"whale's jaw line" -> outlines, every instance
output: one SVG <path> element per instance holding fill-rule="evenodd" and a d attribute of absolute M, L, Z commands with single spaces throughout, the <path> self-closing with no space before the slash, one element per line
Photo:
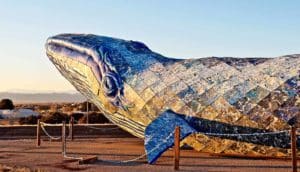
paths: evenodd
<path fill-rule="evenodd" d="M 79 53 L 82 55 L 92 56 L 93 54 L 93 45 L 88 45 L 88 44 L 84 46 L 79 44 L 75 42 L 71 39 L 73 35 L 83 36 L 85 35 L 79 34 L 60 34 L 62 35 L 58 35 L 50 37 L 47 39 L 45 47 L 46 47 L 46 52 L 49 53 L 53 54 L 58 53 L 64 53 L 60 51 L 62 51 L 62 48 L 69 50 L 76 51 L 74 52 Z M 72 54 L 68 54 L 69 58 Z M 74 56 L 78 54 L 74 54 L 73 53 L 73 58 Z"/>

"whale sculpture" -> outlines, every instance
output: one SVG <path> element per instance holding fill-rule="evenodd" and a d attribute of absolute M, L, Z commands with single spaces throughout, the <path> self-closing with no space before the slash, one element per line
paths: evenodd
<path fill-rule="evenodd" d="M 250 155 L 286 156 L 290 147 L 290 140 L 288 131 L 291 123 L 297 123 L 296 119 L 299 114 L 300 103 L 299 94 L 300 82 L 299 78 L 300 70 L 300 55 L 291 55 L 274 58 L 236 58 L 226 57 L 222 58 L 214 57 L 194 59 L 182 59 L 168 58 L 152 51 L 144 43 L 88 34 L 61 34 L 48 38 L 46 45 L 46 51 L 47 55 L 64 77 L 72 83 L 76 89 L 103 111 L 109 120 L 135 136 L 145 139 L 145 147 L 149 164 L 153 163 L 163 152 L 173 145 L 174 131 L 175 126 L 181 126 L 181 145 L 186 144 L 199 151 L 215 153 L 234 153 Z"/>

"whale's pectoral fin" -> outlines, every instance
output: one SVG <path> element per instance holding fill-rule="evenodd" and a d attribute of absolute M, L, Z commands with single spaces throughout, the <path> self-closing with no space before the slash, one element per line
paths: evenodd
<path fill-rule="evenodd" d="M 185 119 L 180 116 L 174 112 L 170 110 L 166 110 L 168 111 L 163 112 L 159 117 L 154 120 L 146 127 L 145 132 L 145 148 L 147 155 L 148 163 L 153 164 L 161 154 L 174 145 L 174 131 L 176 126 L 180 126 L 180 140 L 184 139 L 186 137 L 192 133 L 196 131 L 196 130 L 189 125 L 185 120 Z"/>

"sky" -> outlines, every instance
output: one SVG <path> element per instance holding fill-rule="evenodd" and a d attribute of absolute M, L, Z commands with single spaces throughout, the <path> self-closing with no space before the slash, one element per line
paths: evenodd
<path fill-rule="evenodd" d="M 165 0 L 101 0 L 94 1 L 78 0 L 42 0 L 28 0 L 24 1 L 14 0 L 0 0 L 0 92 L 6 91 L 23 92 L 71 92 L 75 90 L 71 84 L 62 77 L 45 55 L 44 45 L 47 37 L 62 33 L 90 33 L 115 37 L 131 40 L 143 41 L 149 48 L 166 56 L 182 58 L 195 58 L 213 56 L 254 57 L 269 57 L 300 53 L 300 1 L 282 0 Z"/>

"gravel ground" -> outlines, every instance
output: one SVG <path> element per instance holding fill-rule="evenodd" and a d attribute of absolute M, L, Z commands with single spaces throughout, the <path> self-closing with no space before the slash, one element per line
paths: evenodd
<path fill-rule="evenodd" d="M 99 160 L 92 164 L 84 165 L 78 165 L 78 162 L 73 160 L 63 159 L 61 152 L 62 147 L 60 142 L 43 141 L 40 148 L 36 148 L 34 139 L 10 140 L 0 140 L 0 171 L 85 171 L 126 171 L 130 172 L 153 171 L 173 171 L 173 151 L 171 150 L 164 153 L 161 158 L 159 158 L 155 165 L 148 165 L 145 158 L 143 158 L 137 161 L 125 164 L 121 164 L 115 163 L 121 160 L 126 160 L 135 158 L 144 153 L 143 140 L 136 138 L 97 138 L 93 139 L 78 139 L 72 142 L 68 141 L 67 148 L 68 156 L 72 156 L 87 157 L 97 155 Z M 180 171 L 241 171 L 245 172 L 260 171 L 264 172 L 268 171 L 291 171 L 291 162 L 286 160 L 260 160 L 209 156 L 209 155 L 197 152 L 193 150 L 181 150 Z"/>

